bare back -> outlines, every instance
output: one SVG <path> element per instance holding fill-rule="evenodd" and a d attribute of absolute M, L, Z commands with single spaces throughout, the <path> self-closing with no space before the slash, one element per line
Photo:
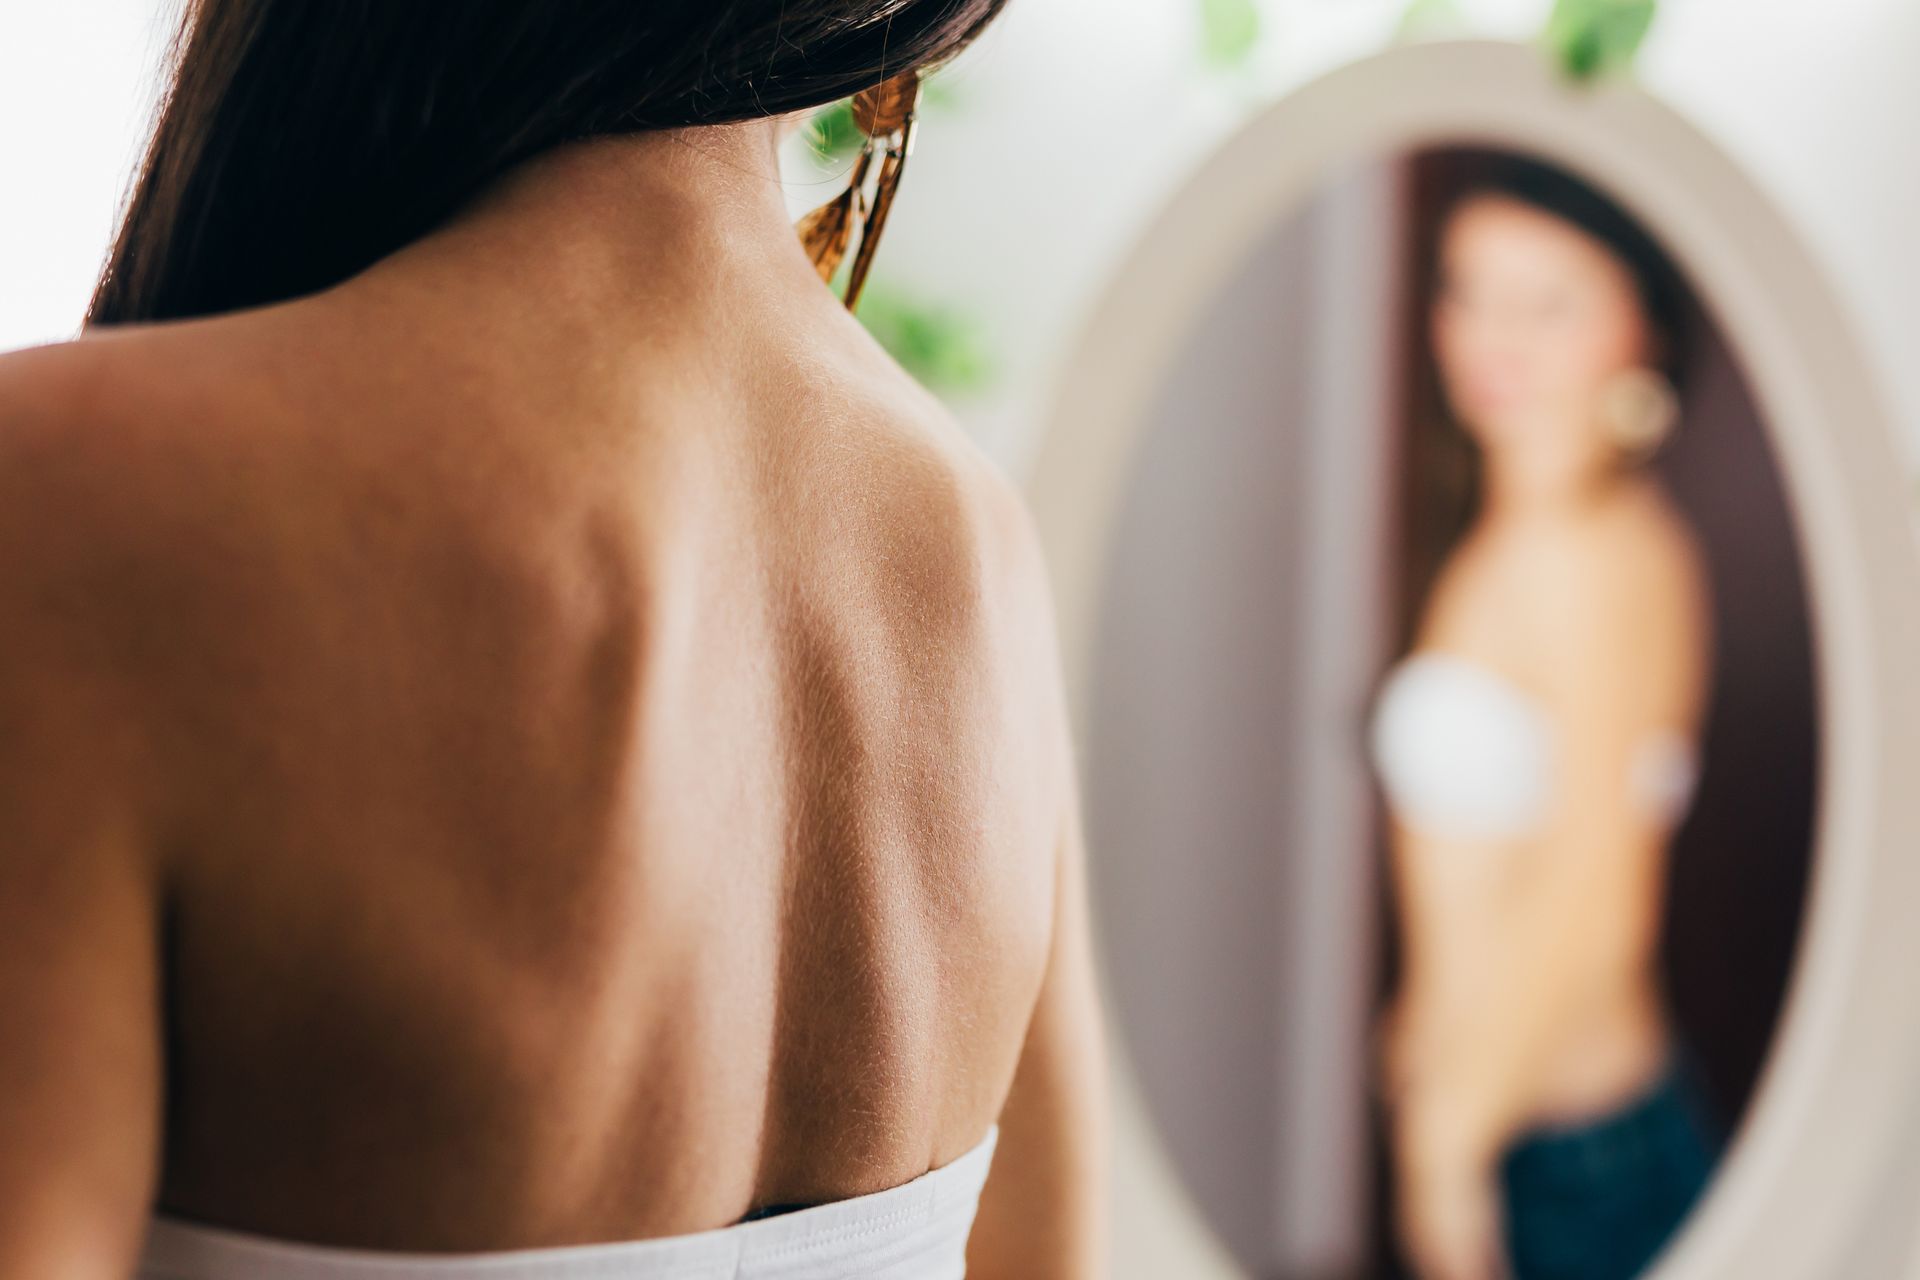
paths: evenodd
<path fill-rule="evenodd" d="M 257 312 L 104 336 L 48 358 L 112 383 L 99 449 L 81 449 L 34 480 L 40 504 L 104 512 L 84 569 L 101 634 L 138 634 L 135 677 L 113 696 L 155 741 L 152 792 L 165 796 L 163 1210 L 256 1231 L 374 1248 L 479 1250 L 670 1234 L 725 1225 L 757 1205 L 820 1202 L 896 1185 L 976 1143 L 1007 1098 L 1048 962 L 1068 773 L 1042 579 L 1017 497 L 850 324 L 794 341 L 752 322 L 619 349 L 506 310 L 421 311 L 412 295 L 364 295 L 349 287 Z"/>

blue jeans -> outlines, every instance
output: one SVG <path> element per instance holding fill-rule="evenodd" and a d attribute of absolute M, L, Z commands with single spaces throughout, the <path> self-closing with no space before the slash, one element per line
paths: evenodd
<path fill-rule="evenodd" d="M 1500 1172 L 1505 1205 L 1507 1246 L 1515 1280 L 1630 1280 L 1642 1274 L 1688 1215 L 1711 1176 L 1721 1146 L 1717 1130 L 1686 1065 L 1676 1063 L 1650 1091 L 1619 1112 L 1576 1127 L 1543 1129 L 1524 1136 L 1505 1153 Z"/>

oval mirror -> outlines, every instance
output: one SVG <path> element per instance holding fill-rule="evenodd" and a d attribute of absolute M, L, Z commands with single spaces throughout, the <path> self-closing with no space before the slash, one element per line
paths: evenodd
<path fill-rule="evenodd" d="M 1549 1277 L 1840 1275 L 1895 1125 L 1917 1012 L 1899 991 L 1920 884 L 1902 858 L 1920 818 L 1897 778 L 1915 763 L 1916 683 L 1895 656 L 1920 617 L 1905 496 L 1885 410 L 1813 259 L 1752 182 L 1679 116 L 1636 90 L 1570 94 L 1527 48 L 1468 43 L 1404 47 L 1296 92 L 1229 141 L 1161 214 L 1110 289 L 1061 381 L 1031 492 L 1053 563 L 1082 748 L 1094 889 L 1122 1079 L 1121 1263 L 1131 1274 L 1444 1277 L 1507 1264 L 1520 1280 Z"/>

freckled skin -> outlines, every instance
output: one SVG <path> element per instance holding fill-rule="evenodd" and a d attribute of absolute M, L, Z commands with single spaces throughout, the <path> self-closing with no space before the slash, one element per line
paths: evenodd
<path fill-rule="evenodd" d="M 1024 510 L 1005 480 L 818 285 L 778 207 L 770 123 L 567 148 L 527 168 L 461 219 L 330 291 L 225 316 L 129 327 L 0 359 L 0 599 L 34 621 L 0 646 L 0 708 L 15 712 L 0 761 L 0 1014 L 13 1030 L 0 1057 L 0 1193 L 0 1271 L 124 1275 L 147 1208 L 298 1240 L 400 1250 L 486 1250 L 658 1236 L 725 1226 L 758 1205 L 823 1202 L 893 1186 L 959 1156 L 1002 1120 L 996 1182 L 1030 1181 L 1025 1209 L 990 1184 L 978 1231 L 977 1274 L 1089 1275 L 1098 1073 L 1073 782 L 1044 573 Z"/>

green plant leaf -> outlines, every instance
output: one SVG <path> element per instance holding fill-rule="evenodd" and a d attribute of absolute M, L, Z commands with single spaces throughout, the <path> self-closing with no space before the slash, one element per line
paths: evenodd
<path fill-rule="evenodd" d="M 925 114 L 949 112 L 962 105 L 965 100 L 964 93 L 953 85 L 947 66 L 924 77 L 922 84 L 921 112 Z"/>
<path fill-rule="evenodd" d="M 1544 40 L 1566 73 L 1576 81 L 1588 81 L 1629 68 L 1643 43 L 1657 12 L 1657 0 L 1558 0 L 1546 26 Z"/>
<path fill-rule="evenodd" d="M 1202 56 L 1208 64 L 1218 69 L 1232 69 L 1245 64 L 1258 42 L 1261 31 L 1261 18 L 1257 0 L 1200 0 Z"/>
<path fill-rule="evenodd" d="M 849 156 L 860 148 L 864 138 L 854 119 L 850 98 L 823 107 L 808 118 L 807 135 L 809 146 L 823 160 L 833 160 Z"/>
<path fill-rule="evenodd" d="M 1469 26 L 1458 0 L 1410 0 L 1399 22 L 1395 38 L 1401 42 L 1462 33 Z"/>
<path fill-rule="evenodd" d="M 976 317 L 954 306 L 924 302 L 877 277 L 868 284 L 859 304 L 858 319 L 905 370 L 930 390 L 947 398 L 961 398 L 978 394 L 992 387 L 998 373 L 984 327 Z"/>

